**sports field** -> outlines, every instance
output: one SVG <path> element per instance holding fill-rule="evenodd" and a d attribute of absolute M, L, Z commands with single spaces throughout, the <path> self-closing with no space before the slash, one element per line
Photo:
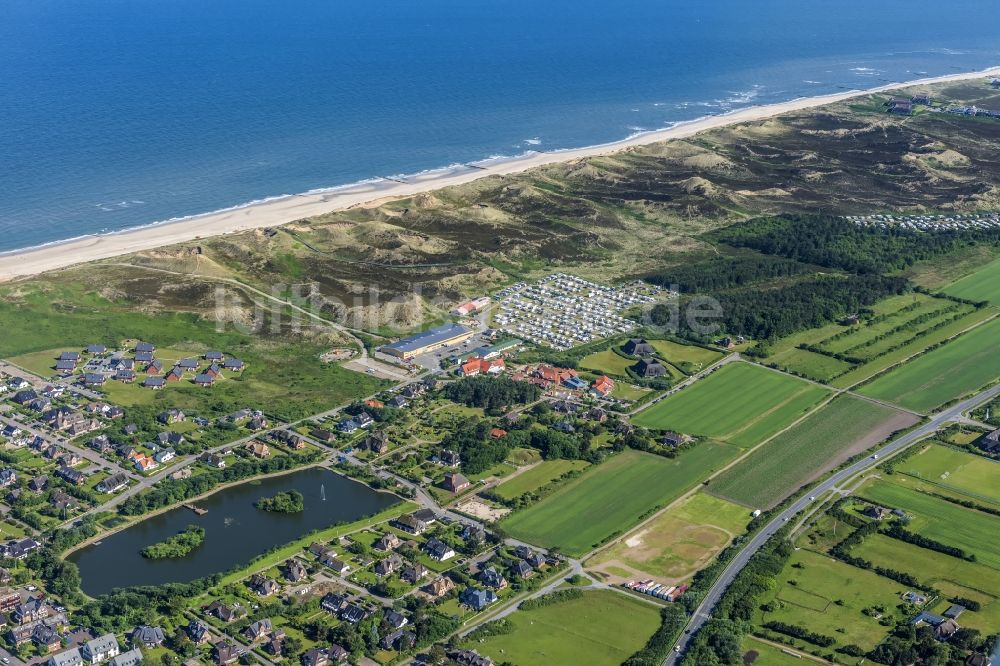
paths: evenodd
<path fill-rule="evenodd" d="M 960 548 L 976 556 L 978 562 L 992 567 L 1000 571 L 1000 540 L 988 537 L 1000 530 L 1000 517 L 970 509 L 903 486 L 906 481 L 906 476 L 892 482 L 878 480 L 866 486 L 858 493 L 864 498 L 891 508 L 901 508 L 911 516 L 907 529 L 945 544 Z"/>
<path fill-rule="evenodd" d="M 506 499 L 513 499 L 527 492 L 533 491 L 560 477 L 561 475 L 570 471 L 583 469 L 589 466 L 588 462 L 581 460 L 569 460 L 560 459 L 540 462 L 532 468 L 514 476 L 496 487 L 493 492 Z"/>
<path fill-rule="evenodd" d="M 780 373 L 742 362 L 729 364 L 664 400 L 641 412 L 631 420 L 635 425 L 656 429 L 669 429 L 689 434 L 708 436 L 745 447 L 754 445 L 786 427 L 830 394 L 826 389 Z"/>
<path fill-rule="evenodd" d="M 587 568 L 606 571 L 608 566 L 631 572 L 629 579 L 646 579 L 651 577 L 664 583 L 678 583 L 689 578 L 699 569 L 703 567 L 736 536 L 743 533 L 751 518 L 750 513 L 745 507 L 699 492 L 662 514 L 654 521 L 623 537 L 620 542 L 602 552 L 587 562 Z"/>
<path fill-rule="evenodd" d="M 1000 591 L 1000 571 L 980 563 L 969 562 L 881 535 L 872 535 L 850 551 L 852 555 L 866 559 L 874 565 L 912 573 L 922 583 L 933 585 L 947 597 L 956 596 L 974 599 L 983 605 L 979 612 L 963 614 L 960 624 L 993 633 L 1000 624 L 1000 602 L 996 598 Z"/>
<path fill-rule="evenodd" d="M 906 589 L 903 585 L 869 571 L 851 566 L 829 557 L 806 550 L 799 550 L 794 553 L 780 575 L 773 592 L 764 602 L 776 601 L 774 612 L 762 612 L 762 622 L 778 621 L 799 626 L 835 639 L 838 645 L 855 644 L 867 650 L 872 649 L 890 630 L 880 625 L 878 620 L 863 614 L 862 610 L 878 603 L 892 610 L 899 604 L 899 595 Z"/>
<path fill-rule="evenodd" d="M 860 389 L 859 393 L 895 403 L 910 409 L 927 412 L 944 403 L 973 391 L 997 379 L 1000 375 L 1000 354 L 995 353 L 1000 343 L 1000 319 L 993 320 L 930 352 L 893 370 Z"/>
<path fill-rule="evenodd" d="M 855 397 L 841 396 L 760 447 L 740 462 L 709 483 L 708 489 L 714 494 L 754 508 L 769 508 L 800 487 L 855 454 L 870 448 L 896 430 L 915 423 L 917 418 L 912 415 Z"/>
<path fill-rule="evenodd" d="M 984 498 L 995 503 L 1000 503 L 1000 463 L 942 445 L 931 445 L 895 467 L 897 472 L 910 475 L 946 489 L 966 495 L 971 499 Z"/>
<path fill-rule="evenodd" d="M 614 534 L 625 532 L 650 510 L 666 504 L 697 484 L 712 471 L 724 465 L 737 454 L 737 448 L 713 442 L 703 442 L 674 459 L 670 459 L 632 450 L 625 451 L 588 470 L 540 501 L 505 518 L 500 524 L 512 537 L 547 547 L 557 546 L 571 556 L 582 555 Z"/>
<path fill-rule="evenodd" d="M 532 664 L 586 664 L 596 666 L 617 666 L 642 647 L 660 625 L 659 614 L 655 606 L 619 593 L 605 590 L 583 592 L 581 598 L 562 601 L 534 609 L 516 612 L 505 619 L 514 627 L 512 632 L 466 643 L 467 647 L 493 659 L 495 663 Z"/>
<path fill-rule="evenodd" d="M 949 294 L 974 301 L 982 301 L 987 300 L 994 304 L 1000 304 L 1000 259 L 997 259 L 974 273 L 947 286 L 944 291 Z"/>

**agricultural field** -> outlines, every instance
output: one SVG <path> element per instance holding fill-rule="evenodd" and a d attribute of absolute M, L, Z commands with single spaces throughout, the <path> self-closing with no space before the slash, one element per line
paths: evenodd
<path fill-rule="evenodd" d="M 877 604 L 893 610 L 900 602 L 900 595 L 908 589 L 901 584 L 873 573 L 807 550 L 799 550 L 794 553 L 779 577 L 772 594 L 765 597 L 764 604 L 771 603 L 774 611 L 760 613 L 760 622 L 778 621 L 803 627 L 811 631 L 834 638 L 839 646 L 855 644 L 868 651 L 883 639 L 888 632 L 888 628 L 880 625 L 878 620 L 863 614 L 862 610 Z"/>
<path fill-rule="evenodd" d="M 843 395 L 834 400 L 754 451 L 747 457 L 712 481 L 708 487 L 713 494 L 755 508 L 770 508 L 803 485 L 835 467 L 848 458 L 877 444 L 894 431 L 911 425 L 918 420 L 915 416 L 855 397 Z"/>
<path fill-rule="evenodd" d="M 955 546 L 975 555 L 978 562 L 992 567 L 1000 571 L 1000 541 L 988 537 L 1000 529 L 1000 517 L 963 507 L 904 486 L 906 477 L 891 482 L 879 480 L 865 486 L 859 493 L 863 498 L 890 508 L 901 508 L 911 516 L 907 529 L 950 546 Z"/>
<path fill-rule="evenodd" d="M 977 311 L 972 306 L 916 292 L 887 299 L 873 307 L 873 317 L 854 325 L 832 324 L 794 334 L 774 345 L 767 360 L 791 372 L 841 387 L 849 386 L 939 341 L 957 333 L 988 315 Z M 798 348 L 806 344 L 808 349 Z"/>
<path fill-rule="evenodd" d="M 500 525 L 513 537 L 548 547 L 557 546 L 572 557 L 582 555 L 614 535 L 626 531 L 647 513 L 670 502 L 697 484 L 714 470 L 724 465 L 737 454 L 737 449 L 728 445 L 712 442 L 703 442 L 674 459 L 670 459 L 632 450 L 625 451 L 588 470 L 538 502 L 509 516 Z"/>
<path fill-rule="evenodd" d="M 927 447 L 894 467 L 896 472 L 906 474 L 951 491 L 966 495 L 971 499 L 982 498 L 994 503 L 1000 503 L 1000 463 L 946 446 L 936 444 Z"/>
<path fill-rule="evenodd" d="M 655 429 L 669 429 L 688 434 L 707 436 L 744 447 L 752 446 L 786 427 L 830 394 L 827 390 L 792 377 L 747 363 L 732 363 L 716 371 L 638 414 L 631 420 L 635 425 Z"/>
<path fill-rule="evenodd" d="M 648 524 L 625 536 L 613 546 L 603 551 L 587 562 L 587 568 L 612 573 L 608 567 L 629 572 L 628 579 L 643 579 L 652 578 L 666 584 L 677 584 L 689 578 L 698 570 L 704 567 L 736 536 L 744 532 L 750 520 L 750 512 L 744 507 L 698 491 L 676 506 L 666 511 Z"/>
<path fill-rule="evenodd" d="M 539 608 L 517 612 L 505 618 L 512 626 L 512 631 L 480 640 L 470 641 L 466 646 L 494 659 L 495 663 L 532 664 L 586 664 L 594 666 L 617 666 L 642 647 L 660 625 L 657 607 L 614 591 L 583 591 L 581 598 L 556 602 Z"/>
<path fill-rule="evenodd" d="M 576 470 L 583 470 L 589 466 L 588 462 L 581 460 L 572 460 L 559 459 L 555 460 L 542 461 L 533 467 L 518 474 L 494 488 L 493 492 L 505 499 L 513 499 L 527 492 L 533 491 L 557 479 L 565 473 Z"/>
<path fill-rule="evenodd" d="M 994 305 L 1000 305 L 1000 259 L 997 259 L 972 274 L 953 283 L 945 288 L 945 292 L 954 296 L 974 301 L 989 301 Z"/>
<path fill-rule="evenodd" d="M 893 370 L 860 389 L 859 393 L 898 404 L 909 409 L 926 412 L 994 381 L 1000 376 L 1000 357 L 995 353 L 1000 341 L 1000 317 L 982 325 L 952 341 Z"/>
<path fill-rule="evenodd" d="M 932 585 L 948 597 L 957 596 L 973 599 L 982 603 L 980 612 L 967 612 L 962 616 L 960 624 L 982 630 L 987 633 L 994 632 L 1000 624 L 1000 602 L 996 599 L 1000 590 L 1000 571 L 980 563 L 973 563 L 881 535 L 875 535 L 865 539 L 862 543 L 851 550 L 852 555 L 866 559 L 874 565 L 912 573 L 922 583 Z"/>

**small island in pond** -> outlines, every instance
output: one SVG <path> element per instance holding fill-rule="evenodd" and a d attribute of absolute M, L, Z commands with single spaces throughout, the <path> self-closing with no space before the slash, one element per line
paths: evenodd
<path fill-rule="evenodd" d="M 142 549 L 141 554 L 144 558 L 153 559 L 179 558 L 186 556 L 202 544 L 205 538 L 205 529 L 194 525 L 188 525 L 183 531 L 163 541 L 153 544 Z"/>
<path fill-rule="evenodd" d="M 293 490 L 276 494 L 268 498 L 261 498 L 254 503 L 255 507 L 261 510 L 272 512 L 285 513 L 296 513 L 304 511 L 304 497 L 300 492 Z"/>

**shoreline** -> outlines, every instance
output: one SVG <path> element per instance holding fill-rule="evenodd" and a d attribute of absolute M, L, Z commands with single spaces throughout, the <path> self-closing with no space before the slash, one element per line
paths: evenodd
<path fill-rule="evenodd" d="M 870 88 L 795 99 L 772 104 L 753 106 L 725 113 L 674 123 L 670 127 L 638 133 L 614 142 L 545 152 L 530 151 L 518 156 L 483 160 L 426 171 L 400 179 L 375 179 L 298 194 L 278 196 L 193 216 L 156 222 L 111 233 L 87 235 L 0 254 L 0 283 L 84 263 L 204 238 L 287 224 L 302 219 L 359 206 L 370 205 L 446 187 L 464 184 L 484 177 L 513 175 L 538 167 L 614 153 L 667 140 L 687 138 L 700 132 L 743 122 L 758 121 L 785 113 L 803 110 L 898 88 L 1000 76 L 1000 65 L 982 70 L 892 83 Z"/>

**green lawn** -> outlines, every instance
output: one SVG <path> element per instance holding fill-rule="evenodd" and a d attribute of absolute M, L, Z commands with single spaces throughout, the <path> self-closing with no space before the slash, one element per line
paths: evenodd
<path fill-rule="evenodd" d="M 870 651 L 890 630 L 880 625 L 877 619 L 861 614 L 863 609 L 880 603 L 890 610 L 900 603 L 900 595 L 908 589 L 899 583 L 808 550 L 800 550 L 795 552 L 778 578 L 777 584 L 764 601 L 775 602 L 776 609 L 772 612 L 761 612 L 761 621 L 778 621 L 799 626 L 835 639 L 838 647 L 852 643 Z"/>
<path fill-rule="evenodd" d="M 530 491 L 535 490 L 558 478 L 563 474 L 572 470 L 580 470 L 585 468 L 590 464 L 585 461 L 579 460 L 566 460 L 560 459 L 541 462 L 532 468 L 521 473 L 506 481 L 493 490 L 496 494 L 506 499 L 512 499 Z"/>
<path fill-rule="evenodd" d="M 698 491 L 678 505 L 666 511 L 655 520 L 623 538 L 617 543 L 587 562 L 587 566 L 602 569 L 601 564 L 626 566 L 634 571 L 630 578 L 647 578 L 651 576 L 668 581 L 679 581 L 692 575 L 706 564 L 736 536 L 743 533 L 751 518 L 749 511 L 744 507 Z"/>
<path fill-rule="evenodd" d="M 800 487 L 859 451 L 874 445 L 895 428 L 887 426 L 904 413 L 862 399 L 848 396 L 841 396 L 760 447 L 749 456 L 711 482 L 709 488 L 711 492 L 753 508 L 769 508 Z M 910 417 L 907 422 L 916 421 L 915 417 Z"/>
<path fill-rule="evenodd" d="M 695 366 L 696 371 L 717 361 L 725 355 L 720 352 L 693 345 L 686 345 L 667 340 L 648 340 L 659 355 L 672 363 L 689 363 Z"/>
<path fill-rule="evenodd" d="M 742 663 L 746 666 L 802 666 L 811 662 L 789 654 L 778 648 L 748 636 L 743 641 L 741 645 L 742 653 Z"/>
<path fill-rule="evenodd" d="M 468 647 L 490 657 L 497 663 L 507 662 L 524 666 L 531 664 L 586 664 L 590 666 L 617 666 L 642 647 L 660 624 L 658 611 L 655 606 L 616 592 L 601 590 L 597 591 L 584 591 L 582 597 L 512 614 L 507 619 L 514 628 L 512 632 L 478 641 L 466 643 Z"/>
<path fill-rule="evenodd" d="M 881 535 L 875 535 L 865 539 L 862 544 L 851 549 L 852 555 L 866 559 L 875 565 L 911 573 L 923 583 L 932 585 L 946 595 L 971 598 L 983 604 L 980 613 L 964 613 L 959 624 L 983 630 L 988 633 L 995 632 L 1000 623 L 1000 602 L 996 598 L 1000 591 L 1000 571 L 980 563 L 969 562 Z"/>
<path fill-rule="evenodd" d="M 860 492 L 861 497 L 891 508 L 901 508 L 913 517 L 907 529 L 943 543 L 960 548 L 976 556 L 978 562 L 992 567 L 1000 571 L 1000 540 L 991 537 L 1000 531 L 1000 517 L 966 508 L 903 486 L 907 477 L 900 477 L 892 482 L 878 481 L 864 487 Z"/>
<path fill-rule="evenodd" d="M 1000 304 L 1000 259 L 997 259 L 974 273 L 947 286 L 944 290 L 948 294 L 975 301 L 989 301 L 994 304 Z"/>
<path fill-rule="evenodd" d="M 752 446 L 772 435 L 800 417 L 829 394 L 827 390 L 796 378 L 746 363 L 733 363 L 722 368 L 635 416 L 631 421 L 638 426 L 657 429 L 669 429 L 690 434 L 708 436 L 742 446 Z"/>
<path fill-rule="evenodd" d="M 627 376 L 627 368 L 635 364 L 635 360 L 629 359 L 621 356 L 611 350 L 605 350 L 598 352 L 592 353 L 580 360 L 579 366 L 584 369 L 588 369 L 603 374 L 622 376 Z"/>
<path fill-rule="evenodd" d="M 995 503 L 1000 503 L 1000 463 L 942 445 L 932 445 L 896 466 L 897 471 L 973 498 L 983 497 Z"/>
<path fill-rule="evenodd" d="M 592 467 L 542 500 L 509 516 L 501 524 L 513 537 L 547 547 L 558 546 L 569 555 L 581 555 L 614 535 L 625 532 L 647 512 L 676 498 L 734 457 L 737 452 L 733 447 L 712 442 L 703 442 L 674 459 L 628 450 Z"/>
<path fill-rule="evenodd" d="M 850 363 L 818 353 L 798 348 L 793 348 L 772 356 L 768 360 L 783 368 L 792 370 L 817 381 L 827 381 L 849 370 L 853 367 Z"/>
<path fill-rule="evenodd" d="M 996 380 L 1000 375 L 1000 356 L 996 352 L 1000 339 L 1000 319 L 995 319 L 930 352 L 893 370 L 860 389 L 863 394 L 889 401 L 914 410 L 927 412 L 946 402 L 964 395 Z"/>

